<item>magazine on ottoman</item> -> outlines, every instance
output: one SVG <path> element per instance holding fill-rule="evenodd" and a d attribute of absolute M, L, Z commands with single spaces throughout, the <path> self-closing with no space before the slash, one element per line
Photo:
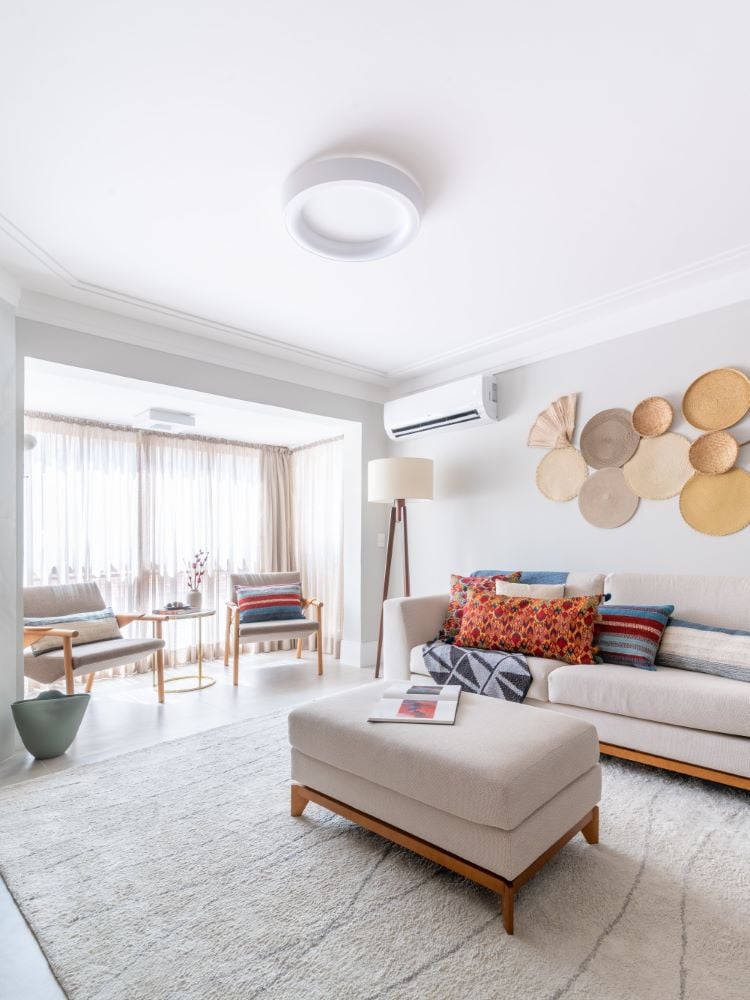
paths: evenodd
<path fill-rule="evenodd" d="M 368 719 L 372 722 L 396 722 L 453 725 L 462 688 L 458 685 L 413 684 L 409 682 L 403 682 L 386 687 L 380 700 L 374 707 Z"/>

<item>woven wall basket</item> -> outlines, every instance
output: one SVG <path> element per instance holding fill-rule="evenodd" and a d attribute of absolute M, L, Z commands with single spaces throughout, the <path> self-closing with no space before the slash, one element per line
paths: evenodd
<path fill-rule="evenodd" d="M 582 516 L 592 525 L 602 528 L 616 528 L 630 520 L 638 507 L 639 499 L 625 482 L 623 470 L 618 468 L 606 468 L 598 471 L 588 478 L 581 489 L 579 497 L 579 506 Z"/>
<path fill-rule="evenodd" d="M 619 467 L 631 458 L 639 444 L 640 438 L 632 426 L 632 416 L 629 410 L 615 408 L 602 411 L 594 415 L 586 424 L 581 434 L 580 445 L 581 451 L 587 463 L 596 469 Z"/>
<path fill-rule="evenodd" d="M 743 469 L 735 468 L 721 475 L 702 475 L 697 473 L 687 482 L 680 495 L 680 511 L 684 520 L 695 530 L 709 535 L 720 536 L 732 534 L 741 530 L 750 524 L 750 474 Z"/>
<path fill-rule="evenodd" d="M 683 436 L 675 433 L 668 433 L 652 438 L 643 438 L 632 459 L 625 464 L 623 471 L 625 480 L 636 495 L 645 499 L 662 500 L 677 496 L 694 471 L 689 459 L 690 441 Z"/>
<path fill-rule="evenodd" d="M 743 418 L 750 408 L 750 379 L 743 373 L 730 367 L 710 371 L 702 375 L 690 385 L 683 398 L 682 409 L 686 420 L 694 426 L 705 431 L 722 430 L 731 426 Z"/>
<path fill-rule="evenodd" d="M 701 435 L 690 447 L 689 456 L 690 462 L 694 470 L 705 475 L 718 475 L 729 471 L 736 463 L 739 452 L 739 444 L 735 438 L 726 431 L 720 430 Z"/>
<path fill-rule="evenodd" d="M 645 399 L 637 405 L 633 412 L 632 419 L 633 427 L 638 434 L 645 438 L 651 438 L 666 433 L 669 429 L 673 420 L 673 410 L 671 404 L 664 397 L 655 396 Z"/>
<path fill-rule="evenodd" d="M 578 450 L 571 446 L 569 447 L 556 448 L 545 455 L 537 467 L 536 478 L 537 487 L 544 496 L 553 501 L 569 501 L 577 496 L 588 475 L 588 470 L 585 460 Z"/>

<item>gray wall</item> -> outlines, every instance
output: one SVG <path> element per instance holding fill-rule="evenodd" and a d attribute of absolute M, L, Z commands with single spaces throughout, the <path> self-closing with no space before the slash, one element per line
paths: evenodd
<path fill-rule="evenodd" d="M 729 537 L 710 537 L 693 531 L 680 517 L 677 498 L 666 501 L 642 501 L 631 523 L 614 530 L 596 529 L 581 518 L 576 501 L 555 504 L 542 496 L 535 487 L 535 469 L 545 451 L 526 447 L 527 434 L 538 412 L 561 394 L 580 392 L 575 444 L 585 421 L 600 409 L 618 406 L 630 409 L 648 395 L 665 395 L 678 413 L 673 429 L 693 439 L 700 433 L 681 419 L 680 400 L 689 383 L 704 371 L 722 366 L 737 367 L 750 373 L 750 303 L 742 303 L 498 375 L 501 420 L 497 424 L 437 432 L 394 446 L 394 453 L 433 457 L 436 470 L 436 502 L 410 505 L 409 522 L 413 593 L 447 592 L 449 574 L 482 567 L 563 570 L 594 570 L 671 571 L 677 573 L 746 574 L 750 571 L 750 528 Z M 733 429 L 741 442 L 750 439 L 750 419 Z M 740 453 L 740 464 L 750 470 L 749 446 Z"/>
<path fill-rule="evenodd" d="M 346 591 L 344 657 L 356 661 L 360 644 L 374 644 L 377 634 L 383 551 L 376 547 L 376 533 L 382 530 L 380 510 L 366 502 L 366 464 L 368 460 L 386 454 L 388 443 L 382 425 L 382 405 L 200 361 L 20 318 L 16 320 L 19 366 L 23 365 L 23 357 L 33 357 L 94 370 L 307 412 L 354 422 L 358 425 L 347 438 L 345 460 L 349 478 L 346 485 L 350 502 L 345 524 L 347 547 L 345 562 Z M 371 648 L 365 645 L 362 654 L 364 661 L 375 662 Z M 361 426 L 361 457 L 357 444 Z M 352 472 L 359 478 L 352 483 Z"/>
<path fill-rule="evenodd" d="M 17 424 L 16 359 L 14 310 L 0 299 L 0 463 L 2 470 L 0 481 L 0 649 L 2 653 L 0 660 L 0 760 L 10 755 L 14 748 L 15 731 L 9 706 L 20 694 L 19 670 L 20 656 L 20 635 L 18 626 L 19 606 L 19 569 L 17 557 L 17 500 L 19 485 L 17 474 Z"/>

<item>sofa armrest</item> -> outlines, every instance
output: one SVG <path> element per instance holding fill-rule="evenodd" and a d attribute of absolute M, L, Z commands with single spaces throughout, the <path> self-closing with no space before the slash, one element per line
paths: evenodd
<path fill-rule="evenodd" d="M 423 597 L 400 598 L 387 600 L 384 605 L 383 666 L 383 676 L 387 681 L 410 680 L 410 651 L 415 646 L 435 639 L 446 617 L 449 601 L 449 595 L 440 594 Z"/>

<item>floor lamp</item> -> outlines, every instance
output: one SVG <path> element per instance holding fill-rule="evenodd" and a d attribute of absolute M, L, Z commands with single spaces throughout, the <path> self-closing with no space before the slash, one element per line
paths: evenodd
<path fill-rule="evenodd" d="M 377 648 L 375 678 L 379 677 L 380 673 L 383 639 L 383 605 L 388 596 L 396 525 L 402 523 L 404 596 L 410 596 L 410 584 L 406 501 L 411 500 L 431 500 L 433 496 L 433 461 L 429 459 L 405 457 L 373 460 L 368 464 L 368 501 L 391 504 Z"/>

